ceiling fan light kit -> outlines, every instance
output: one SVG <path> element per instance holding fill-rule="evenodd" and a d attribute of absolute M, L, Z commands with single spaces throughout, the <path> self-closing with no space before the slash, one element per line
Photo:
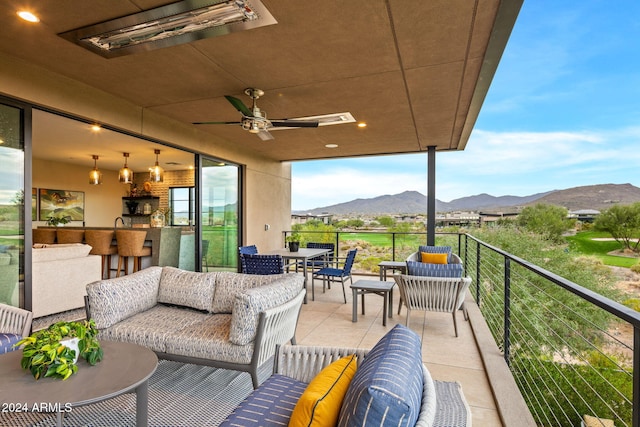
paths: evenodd
<path fill-rule="evenodd" d="M 241 128 L 255 134 L 263 140 L 270 140 L 274 138 L 269 131 L 279 129 L 316 128 L 322 125 L 355 122 L 355 120 L 350 113 L 342 113 L 323 116 L 313 116 L 306 118 L 276 119 L 268 119 L 266 112 L 260 109 L 257 105 L 257 99 L 264 95 L 264 91 L 254 88 L 247 88 L 243 92 L 252 99 L 252 108 L 248 107 L 239 99 L 229 95 L 224 95 L 228 102 L 231 103 L 242 116 L 241 120 L 237 122 L 192 122 L 196 125 L 211 125 L 215 124 L 236 125 L 240 124 Z"/>

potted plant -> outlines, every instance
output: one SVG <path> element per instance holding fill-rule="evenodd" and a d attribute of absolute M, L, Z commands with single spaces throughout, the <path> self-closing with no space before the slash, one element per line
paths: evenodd
<path fill-rule="evenodd" d="M 299 250 L 300 244 L 300 236 L 299 234 L 294 232 L 285 239 L 288 244 L 288 245 L 290 252 L 296 252 Z"/>
<path fill-rule="evenodd" d="M 69 217 L 60 217 L 50 216 L 47 220 L 47 224 L 50 226 L 58 227 L 56 226 L 67 224 L 69 221 Z"/>
<path fill-rule="evenodd" d="M 65 380 L 78 370 L 76 362 L 79 356 L 85 359 L 90 365 L 94 365 L 103 359 L 103 351 L 96 337 L 98 332 L 93 320 L 86 321 L 57 322 L 45 329 L 37 331 L 18 342 L 16 346 L 24 345 L 21 361 L 22 368 L 30 371 L 36 380 L 45 377 L 61 378 Z"/>

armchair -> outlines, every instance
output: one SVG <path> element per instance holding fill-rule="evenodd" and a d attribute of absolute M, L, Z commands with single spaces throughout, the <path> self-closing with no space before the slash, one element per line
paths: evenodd
<path fill-rule="evenodd" d="M 399 289 L 402 303 L 407 307 L 406 326 L 408 326 L 411 312 L 412 309 L 438 312 L 447 312 L 452 314 L 455 333 L 458 337 L 456 313 L 463 305 L 467 290 L 471 282 L 471 278 L 467 277 L 455 278 L 441 277 L 399 275 L 393 275 Z M 463 310 L 465 321 L 467 318 L 466 311 Z"/>
<path fill-rule="evenodd" d="M 414 261 L 421 262 L 420 252 L 431 253 L 448 253 L 447 262 L 449 264 L 461 264 L 462 262 L 460 257 L 452 252 L 452 248 L 449 246 L 419 246 L 418 251 L 411 254 L 407 257 L 406 261 Z"/>

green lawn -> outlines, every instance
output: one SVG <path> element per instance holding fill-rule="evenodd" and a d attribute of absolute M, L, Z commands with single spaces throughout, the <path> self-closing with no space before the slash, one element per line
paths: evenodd
<path fill-rule="evenodd" d="M 612 255 L 609 255 L 609 252 L 622 248 L 622 245 L 614 240 L 593 240 L 599 238 L 611 238 L 610 234 L 603 232 L 588 231 L 577 233 L 576 235 L 565 238 L 569 243 L 571 251 L 577 254 L 591 255 L 597 257 L 606 265 L 622 267 L 628 268 L 638 263 L 638 258 L 625 257 Z"/>

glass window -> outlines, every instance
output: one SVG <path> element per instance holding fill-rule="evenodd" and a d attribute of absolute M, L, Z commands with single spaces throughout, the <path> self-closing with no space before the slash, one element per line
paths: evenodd
<path fill-rule="evenodd" d="M 0 162 L 3 166 L 0 170 L 0 303 L 16 306 L 24 305 L 24 295 L 20 295 L 20 281 L 24 280 L 21 271 L 24 261 L 24 237 L 25 221 L 24 214 L 25 192 L 24 184 L 25 176 L 24 145 L 22 127 L 22 110 L 11 106 L 0 104 Z M 32 212 L 35 212 L 35 193 L 31 196 Z"/>
<path fill-rule="evenodd" d="M 171 225 L 184 226 L 190 226 L 194 224 L 195 201 L 194 198 L 194 187 L 175 187 L 170 188 L 169 197 L 171 217 Z"/>
<path fill-rule="evenodd" d="M 216 160 L 204 158 L 202 162 L 201 211 L 202 253 L 202 271 L 217 270 L 224 270 L 237 271 L 237 260 L 239 213 L 238 203 L 239 197 L 239 167 Z"/>

